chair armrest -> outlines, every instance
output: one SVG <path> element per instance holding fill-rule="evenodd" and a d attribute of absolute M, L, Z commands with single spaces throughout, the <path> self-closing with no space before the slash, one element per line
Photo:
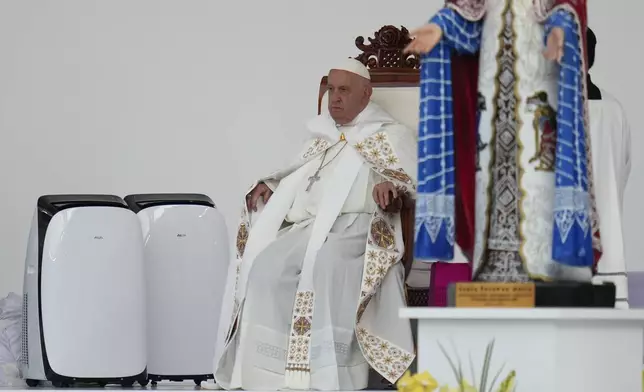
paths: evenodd
<path fill-rule="evenodd" d="M 401 261 L 403 264 L 405 272 L 405 278 L 408 277 L 412 267 L 414 256 L 415 219 L 415 200 L 407 195 L 403 195 L 403 206 L 401 210 L 401 221 L 404 250 L 403 257 Z"/>

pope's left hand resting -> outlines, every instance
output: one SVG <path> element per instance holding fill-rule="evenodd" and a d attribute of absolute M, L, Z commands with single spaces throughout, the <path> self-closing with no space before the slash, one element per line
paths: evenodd
<path fill-rule="evenodd" d="M 402 207 L 402 195 L 392 182 L 388 181 L 379 184 L 375 186 L 373 190 L 373 194 L 374 200 L 380 208 L 387 212 L 396 213 L 400 211 Z"/>

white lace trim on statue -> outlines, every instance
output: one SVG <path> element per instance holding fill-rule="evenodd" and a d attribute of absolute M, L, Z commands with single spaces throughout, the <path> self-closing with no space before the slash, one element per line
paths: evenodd
<path fill-rule="evenodd" d="M 430 194 L 422 193 L 417 196 L 415 225 L 416 233 L 419 233 L 420 227 L 424 225 L 429 235 L 431 242 L 435 243 L 442 227 L 445 227 L 447 241 L 450 245 L 454 245 L 455 241 L 455 221 L 454 223 L 455 200 L 453 195 L 439 194 Z"/>
<path fill-rule="evenodd" d="M 589 215 L 590 207 L 590 198 L 588 192 L 582 188 L 570 187 L 565 187 L 561 188 L 556 188 L 555 193 L 555 209 L 554 207 L 555 223 L 559 230 L 561 241 L 565 243 L 574 224 L 577 223 L 586 237 L 589 233 L 590 227 L 590 219 Z"/>

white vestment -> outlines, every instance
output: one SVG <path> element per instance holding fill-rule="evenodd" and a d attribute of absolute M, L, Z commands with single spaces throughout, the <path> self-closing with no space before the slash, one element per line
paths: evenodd
<path fill-rule="evenodd" d="M 623 198 L 631 166 L 631 142 L 630 129 L 622 107 L 616 99 L 602 90 L 602 100 L 589 100 L 590 112 L 590 128 L 592 140 L 592 152 L 597 206 L 599 215 L 602 249 L 602 255 L 597 268 L 597 273 L 593 280 L 597 282 L 607 281 L 615 283 L 617 290 L 617 301 L 616 306 L 620 308 L 628 308 L 628 290 L 624 249 L 623 228 L 622 220 L 623 214 Z"/>
<path fill-rule="evenodd" d="M 290 389 L 353 390 L 366 388 L 369 366 L 394 383 L 413 361 L 413 343 L 409 323 L 397 318 L 398 309 L 404 305 L 404 272 L 400 260 L 404 251 L 399 214 L 387 214 L 379 210 L 372 197 L 373 187 L 380 182 L 389 181 L 413 194 L 415 187 L 415 139 L 412 132 L 397 122 L 372 102 L 350 125 L 337 128 L 328 114 L 318 116 L 308 124 L 312 139 L 292 166 L 261 180 L 276 191 L 259 215 L 244 208 L 237 238 L 235 301 L 228 341 L 222 357 L 216 364 L 215 379 L 225 389 L 268 390 Z M 320 178 L 306 191 L 315 175 Z"/>

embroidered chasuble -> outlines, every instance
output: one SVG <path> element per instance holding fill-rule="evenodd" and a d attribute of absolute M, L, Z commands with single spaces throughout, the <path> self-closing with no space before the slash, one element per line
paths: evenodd
<path fill-rule="evenodd" d="M 226 346 L 222 357 L 216 361 L 215 379 L 225 389 L 268 390 L 290 389 L 355 390 L 366 388 L 370 366 L 393 384 L 405 371 L 414 359 L 411 331 L 408 321 L 398 319 L 398 308 L 405 306 L 404 287 L 404 270 L 400 262 L 404 252 L 399 214 L 386 213 L 378 208 L 372 196 L 374 185 L 390 180 L 402 191 L 414 197 L 416 186 L 416 139 L 414 133 L 397 122 L 373 102 L 353 122 L 345 126 L 336 126 L 328 113 L 317 116 L 306 125 L 312 137 L 291 165 L 259 181 L 268 185 L 274 192 L 269 201 L 256 212 L 248 211 L 244 202 L 236 243 L 234 301 Z"/>
<path fill-rule="evenodd" d="M 597 206 L 602 236 L 602 255 L 597 266 L 597 273 L 593 280 L 598 283 L 606 281 L 613 282 L 616 286 L 616 308 L 628 308 L 628 293 L 627 270 L 624 250 L 623 227 L 623 198 L 631 167 L 631 139 L 629 125 L 621 105 L 614 97 L 602 90 L 598 100 L 589 100 L 589 106 L 591 114 L 590 121 L 590 129 L 593 142 L 592 147 L 596 192 Z"/>
<path fill-rule="evenodd" d="M 585 33 L 586 29 L 586 0 L 452 0 L 430 20 L 442 27 L 443 35 L 438 45 L 421 59 L 421 98 L 418 151 L 419 184 L 418 188 L 415 257 L 428 262 L 449 262 L 453 258 L 455 242 L 472 259 L 473 279 L 483 281 L 525 281 L 539 279 L 591 281 L 594 260 L 600 256 L 599 225 L 595 206 L 586 85 Z M 560 65 L 543 57 L 547 36 L 555 27 L 564 31 L 564 54 Z"/>

